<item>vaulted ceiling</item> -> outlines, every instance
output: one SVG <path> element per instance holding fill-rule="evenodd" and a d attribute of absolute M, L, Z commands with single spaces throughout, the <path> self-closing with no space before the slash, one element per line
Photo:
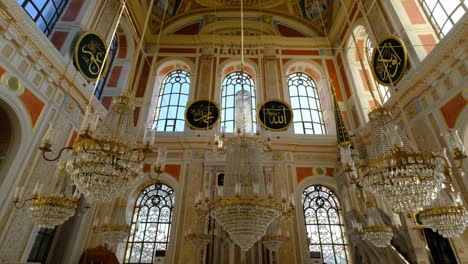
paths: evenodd
<path fill-rule="evenodd" d="M 244 36 L 273 36 L 296 37 L 314 37 L 325 36 L 332 24 L 339 8 L 341 2 L 350 0 L 243 0 L 244 12 Z M 231 36 L 240 35 L 240 0 L 154 0 L 149 23 L 149 30 L 146 37 L 148 42 L 154 42 L 161 29 L 162 35 L 220 35 Z M 151 0 L 138 0 L 136 1 L 128 1 L 133 21 L 141 32 Z"/>

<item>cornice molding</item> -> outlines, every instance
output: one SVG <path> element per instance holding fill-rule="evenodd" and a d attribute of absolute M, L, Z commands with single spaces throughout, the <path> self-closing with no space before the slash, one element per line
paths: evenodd
<path fill-rule="evenodd" d="M 329 46 L 326 37 L 316 37 L 310 38 L 292 37 L 270 36 L 244 36 L 244 44 L 245 48 L 267 47 L 301 49 L 313 49 L 328 48 Z M 159 43 L 159 47 L 189 47 L 212 46 L 229 46 L 233 48 L 240 48 L 241 44 L 240 36 L 230 36 L 214 37 L 210 35 L 171 35 L 169 36 L 162 36 Z"/>

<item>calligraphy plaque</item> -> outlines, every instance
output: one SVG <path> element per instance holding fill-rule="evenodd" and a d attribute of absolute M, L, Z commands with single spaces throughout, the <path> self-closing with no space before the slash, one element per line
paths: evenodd
<path fill-rule="evenodd" d="M 200 99 L 202 100 L 197 100 L 190 103 L 185 112 L 185 118 L 188 123 L 192 129 L 211 129 L 215 124 L 219 118 L 220 112 L 218 105 L 214 102 L 210 100 L 204 99 Z"/>
<path fill-rule="evenodd" d="M 381 84 L 385 86 L 395 85 L 401 78 L 406 68 L 407 60 L 407 53 L 402 41 L 398 38 L 393 36 L 389 36 L 380 42 L 377 48 L 375 48 L 372 54 L 371 65 L 372 72 L 376 80 Z"/>
<path fill-rule="evenodd" d="M 258 116 L 261 123 L 267 129 L 275 131 L 279 131 L 287 129 L 291 123 L 293 119 L 293 113 L 290 106 L 286 102 L 276 99 L 266 101 L 266 102 L 261 105 L 258 111 Z"/>
<path fill-rule="evenodd" d="M 101 79 L 106 74 L 109 62 L 108 58 L 105 63 L 103 61 L 107 50 L 107 46 L 104 40 L 98 33 L 94 32 L 86 32 L 79 38 L 75 47 L 74 56 L 74 62 L 77 68 L 88 81 L 97 81 L 98 76 L 100 71 L 103 66 L 104 68 L 100 76 Z"/>

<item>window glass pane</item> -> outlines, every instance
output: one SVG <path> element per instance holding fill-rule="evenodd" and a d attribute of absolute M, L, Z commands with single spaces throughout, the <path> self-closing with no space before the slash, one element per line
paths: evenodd
<path fill-rule="evenodd" d="M 256 110 L 255 87 L 254 82 L 251 76 L 245 72 L 237 71 L 229 73 L 223 80 L 222 83 L 221 112 L 221 124 L 220 129 L 225 128 L 225 132 L 230 133 L 234 133 L 234 120 L 235 94 L 243 88 L 252 95 L 252 112 L 255 114 Z M 252 117 L 252 127 L 256 127 L 256 119 L 254 114 Z"/>
<path fill-rule="evenodd" d="M 317 95 L 317 90 L 315 82 L 309 75 L 301 72 L 297 72 L 289 75 L 288 78 L 288 86 L 290 94 L 298 91 L 298 96 L 290 97 L 290 100 L 294 115 L 294 132 L 297 134 L 313 134 L 317 132 L 314 132 L 311 122 L 315 122 L 319 124 L 323 124 L 323 121 L 321 105 Z M 318 134 L 323 134 L 323 130 L 319 130 Z M 302 125 L 297 125 L 297 123 L 305 123 Z M 314 115 L 310 113 L 315 113 Z"/>
<path fill-rule="evenodd" d="M 190 76 L 189 72 L 182 70 L 176 70 L 167 74 L 160 87 L 164 87 L 161 91 L 159 96 L 160 100 L 156 108 L 154 124 L 153 127 L 158 131 L 184 131 L 185 118 L 184 115 L 188 99 L 188 87 L 190 87 Z M 160 123 L 166 123 L 163 127 Z"/>
<path fill-rule="evenodd" d="M 25 6 L 24 7 L 25 11 L 29 14 L 31 18 L 36 19 L 36 18 L 39 13 L 37 9 L 30 3 L 29 3 Z"/>
<path fill-rule="evenodd" d="M 340 206 L 336 195 L 329 189 L 321 185 L 314 185 L 305 189 L 302 196 L 302 202 L 306 227 L 309 252 L 315 254 L 320 253 L 324 263 L 348 263 L 348 260 L 346 248 L 347 244 L 344 235 L 344 226 L 340 214 Z"/>
<path fill-rule="evenodd" d="M 448 1 L 444 0 L 418 0 L 421 4 L 426 15 L 431 22 L 439 38 L 443 38 L 463 16 L 466 11 L 466 6 L 465 1 L 459 0 L 452 0 Z"/>
<path fill-rule="evenodd" d="M 174 191 L 168 186 L 160 183 L 156 183 L 149 186 L 142 191 L 135 205 L 133 220 L 138 218 L 138 222 L 132 220 L 131 226 L 138 226 L 138 228 L 131 229 L 125 252 L 124 263 L 154 263 L 156 255 L 164 255 L 170 240 L 169 236 L 175 199 Z"/>
<path fill-rule="evenodd" d="M 46 0 L 17 0 L 18 4 L 20 4 L 32 19 L 44 33 L 48 36 L 52 31 L 58 19 L 62 13 L 66 4 L 68 3 L 68 0 L 58 0 L 54 1 Z"/>
<path fill-rule="evenodd" d="M 291 97 L 290 99 L 291 103 L 291 107 L 294 109 L 295 108 L 300 108 L 299 102 L 299 98 L 297 97 Z M 296 89 L 291 89 L 294 90 Z"/>

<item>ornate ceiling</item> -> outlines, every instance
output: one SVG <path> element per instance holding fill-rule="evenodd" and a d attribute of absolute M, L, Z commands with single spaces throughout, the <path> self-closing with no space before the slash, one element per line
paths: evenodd
<path fill-rule="evenodd" d="M 244 8 L 244 30 L 247 36 L 260 36 L 308 37 L 323 36 L 330 30 L 333 19 L 336 14 L 342 0 L 243 0 Z M 163 35 L 240 35 L 240 0 L 154 0 L 149 26 L 148 42 L 153 42 L 160 29 Z M 140 0 L 138 1 L 129 1 L 130 9 L 134 20 L 141 31 L 143 27 L 144 19 L 151 0 Z M 164 18 L 163 27 L 161 28 L 161 23 Z M 163 10 L 167 10 L 166 15 Z"/>

